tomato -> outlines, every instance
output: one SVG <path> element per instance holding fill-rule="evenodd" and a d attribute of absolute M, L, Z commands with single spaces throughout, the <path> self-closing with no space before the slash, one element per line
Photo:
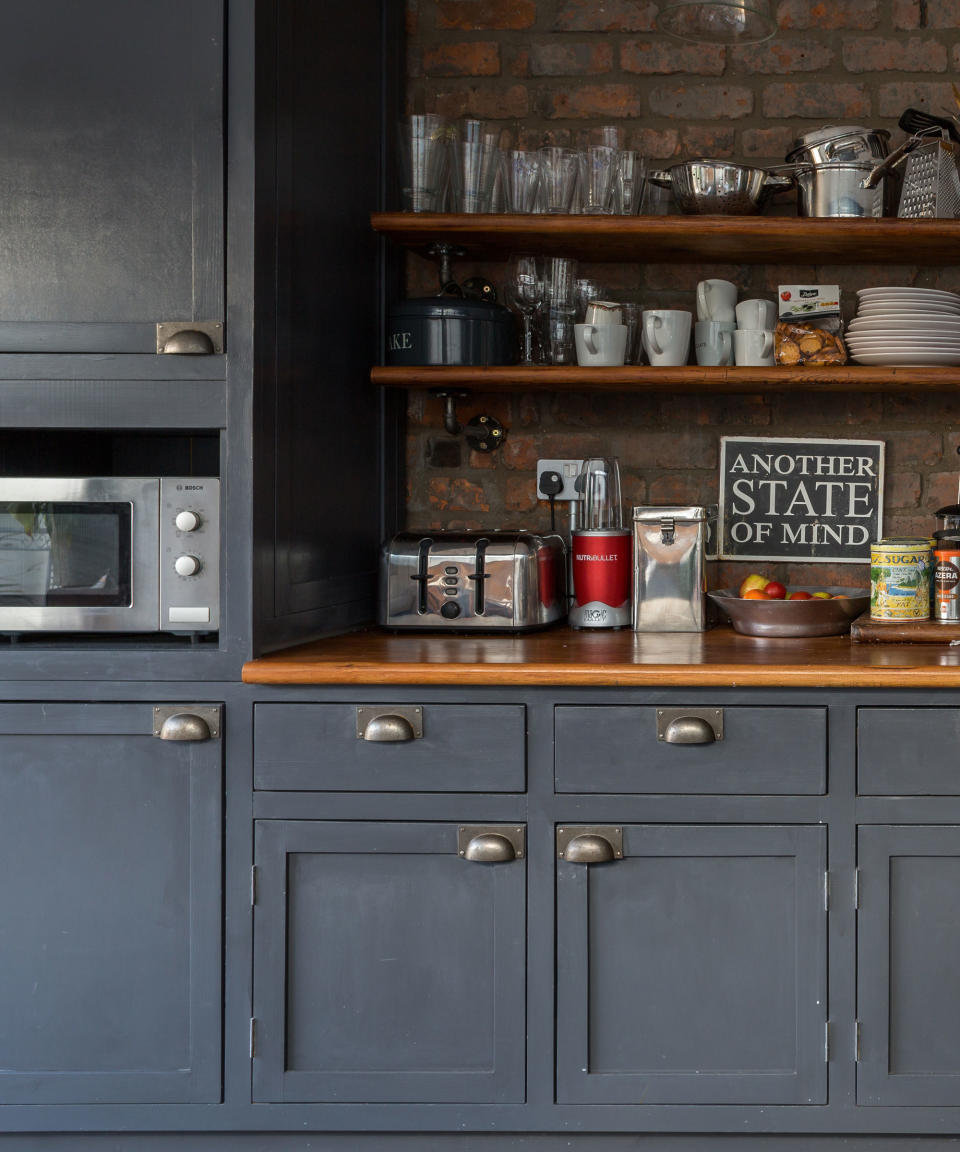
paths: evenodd
<path fill-rule="evenodd" d="M 787 599 L 792 600 L 809 600 L 813 598 L 809 592 L 800 590 L 790 593 Z"/>
<path fill-rule="evenodd" d="M 786 587 L 781 583 L 777 581 L 771 581 L 766 584 L 763 590 L 770 599 L 785 599 L 787 592 Z"/>

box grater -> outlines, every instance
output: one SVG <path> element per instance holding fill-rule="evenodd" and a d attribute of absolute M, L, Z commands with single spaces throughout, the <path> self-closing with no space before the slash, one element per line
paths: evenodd
<path fill-rule="evenodd" d="M 957 218 L 960 213 L 960 148 L 945 136 L 920 145 L 910 152 L 907 158 L 898 214 L 898 218 Z"/>

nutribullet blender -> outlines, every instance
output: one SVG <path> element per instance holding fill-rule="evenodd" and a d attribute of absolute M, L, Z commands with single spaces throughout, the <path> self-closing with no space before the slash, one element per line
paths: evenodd
<path fill-rule="evenodd" d="M 573 605 L 569 615 L 569 624 L 575 628 L 622 628 L 630 625 L 631 549 L 631 532 L 623 528 L 619 465 L 617 458 L 590 458 L 583 461 L 576 483 L 578 498 L 575 505 L 575 521 L 572 532 Z"/>

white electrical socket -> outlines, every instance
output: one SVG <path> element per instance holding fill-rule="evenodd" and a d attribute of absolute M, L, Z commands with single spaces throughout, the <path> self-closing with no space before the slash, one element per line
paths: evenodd
<path fill-rule="evenodd" d="M 556 474 L 561 479 L 563 486 L 553 499 L 560 501 L 577 500 L 578 494 L 575 488 L 575 482 L 582 463 L 581 459 L 550 459 L 537 461 L 537 493 L 538 499 L 546 500 L 550 497 L 541 490 L 541 483 L 543 476 Z"/>

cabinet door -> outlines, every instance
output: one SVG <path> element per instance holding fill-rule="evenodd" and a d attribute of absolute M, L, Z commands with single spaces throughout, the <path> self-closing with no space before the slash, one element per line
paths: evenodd
<path fill-rule="evenodd" d="M 960 1098 L 960 965 L 960 827 L 869 826 L 858 829 L 858 863 L 860 871 L 858 922 L 858 1016 L 860 1024 L 860 1046 L 857 1076 L 857 1098 L 859 1104 L 951 1106 Z"/>
<path fill-rule="evenodd" d="M 825 1022 L 827 1018 L 824 889 L 826 834 L 821 826 L 625 826 L 622 858 L 607 864 L 558 863 L 557 898 L 558 1097 L 561 1102 L 661 1104 L 818 1104 L 826 1101 Z"/>
<path fill-rule="evenodd" d="M 524 1095 L 525 1021 L 525 859 L 490 864 L 468 860 L 459 854 L 457 824 L 278 821 L 259 821 L 256 830 L 257 881 L 254 982 L 255 1016 L 254 1098 L 258 1101 L 449 1102 L 520 1102 Z"/>
<path fill-rule="evenodd" d="M 220 1095 L 220 922 L 221 756 L 219 739 L 176 742 L 154 738 L 151 704 L 0 704 L 0 1032 L 0 1103 L 51 1103 L 219 1101 Z"/>
<path fill-rule="evenodd" d="M 4 209 L 0 241 L 0 352 L 156 352 L 157 321 L 221 320 L 223 316 L 222 110 L 223 0 L 97 0 L 6 0 L 0 50 L 0 152 L 4 159 L 0 180 Z"/>

